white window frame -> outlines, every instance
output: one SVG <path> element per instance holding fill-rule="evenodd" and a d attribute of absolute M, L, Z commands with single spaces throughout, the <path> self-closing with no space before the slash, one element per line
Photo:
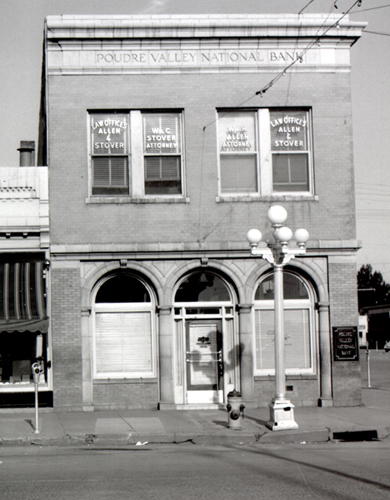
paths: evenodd
<path fill-rule="evenodd" d="M 129 196 L 131 188 L 130 183 L 131 178 L 130 174 L 131 164 L 131 155 L 129 141 L 129 129 L 130 122 L 128 112 L 115 111 L 111 110 L 105 111 L 100 110 L 98 111 L 91 111 L 87 112 L 88 147 L 89 162 L 88 167 L 89 198 L 97 199 L 98 198 L 115 198 Z M 124 133 L 125 143 L 125 151 L 120 154 L 102 154 L 100 155 L 94 154 L 92 141 L 91 126 L 91 120 L 93 116 L 102 115 L 112 115 L 114 118 L 116 114 L 121 115 L 125 115 L 128 117 L 127 124 L 128 125 L 127 129 Z M 92 192 L 94 187 L 93 180 L 94 182 L 93 159 L 99 157 L 114 157 L 127 158 L 127 186 L 122 186 L 127 188 L 128 192 L 127 194 L 93 194 Z"/>
<path fill-rule="evenodd" d="M 256 126 L 257 136 L 257 151 L 258 165 L 257 169 L 258 177 L 257 181 L 258 187 L 258 192 L 232 193 L 228 193 L 222 192 L 221 185 L 221 159 L 220 146 L 217 139 L 218 172 L 218 186 L 219 198 L 223 199 L 248 198 L 253 199 L 270 198 L 274 199 L 281 198 L 312 198 L 314 194 L 313 138 L 312 135 L 312 114 L 310 109 L 297 107 L 265 108 L 257 109 L 257 122 Z M 295 111 L 301 111 L 307 113 L 308 121 L 307 125 L 308 163 L 309 189 L 306 191 L 273 191 L 273 177 L 272 154 L 271 141 L 270 111 L 279 110 L 282 112 Z M 217 129 L 217 138 L 219 137 L 218 131 L 219 117 L 231 113 L 245 112 L 254 113 L 252 109 L 230 109 L 225 111 L 221 110 L 217 111 L 216 115 Z"/>
<path fill-rule="evenodd" d="M 223 111 L 217 114 L 217 140 L 218 162 L 218 190 L 221 197 L 239 196 L 250 196 L 254 197 L 259 196 L 260 183 L 259 166 L 259 152 L 260 148 L 259 137 L 260 137 L 258 123 L 258 118 L 256 115 L 256 111 L 252 110 L 242 110 L 238 109 L 236 110 L 231 110 L 224 112 Z M 255 147 L 252 151 L 222 152 L 221 149 L 221 145 L 218 141 L 220 136 L 220 130 L 221 126 L 220 122 L 220 118 L 230 114 L 241 114 L 254 115 L 254 138 L 256 142 Z M 230 192 L 222 191 L 223 175 L 222 163 L 221 160 L 225 156 L 237 156 L 237 158 L 250 156 L 255 157 L 256 189 L 255 191 L 243 191 L 239 192 L 235 191 Z"/>
<path fill-rule="evenodd" d="M 123 111 L 119 110 L 88 110 L 87 115 L 88 145 L 88 155 L 89 159 L 88 170 L 88 181 L 89 187 L 87 203 L 111 203 L 152 202 L 155 200 L 169 202 L 176 202 L 180 200 L 187 202 L 186 196 L 184 139 L 185 135 L 184 128 L 184 110 L 172 109 L 166 110 L 148 110 L 146 114 L 175 114 L 179 115 L 181 136 L 180 139 L 180 154 L 174 154 L 181 157 L 181 193 L 175 194 L 145 194 L 144 154 L 143 147 L 143 112 L 140 110 Z M 92 160 L 93 154 L 91 140 L 90 125 L 92 116 L 100 114 L 108 114 L 111 112 L 114 116 L 115 112 L 128 115 L 128 121 L 129 125 L 127 133 L 128 154 L 123 156 L 127 156 L 128 160 L 128 180 L 129 194 L 112 194 L 98 195 L 92 194 L 93 176 Z"/>
<path fill-rule="evenodd" d="M 92 312 L 93 352 L 93 378 L 98 380 L 105 379 L 128 379 L 151 378 L 155 378 L 157 373 L 156 346 L 156 328 L 155 307 L 153 301 L 145 303 L 94 303 Z M 110 372 L 98 372 L 97 367 L 97 349 L 96 326 L 96 314 L 105 312 L 112 313 L 129 313 L 142 312 L 149 313 L 151 323 L 150 327 L 151 337 L 151 371 L 138 371 L 118 372 L 114 370 Z M 148 289 L 151 296 L 152 297 L 151 291 Z"/>
<path fill-rule="evenodd" d="M 309 321 L 310 362 L 310 368 L 285 368 L 286 375 L 313 375 L 317 373 L 317 357 L 316 320 L 314 306 L 314 298 L 312 289 L 301 277 L 294 273 L 291 273 L 301 280 L 307 290 L 309 299 L 284 299 L 284 310 L 297 310 L 308 311 Z M 257 368 L 257 345 L 256 314 L 260 311 L 274 311 L 274 300 L 254 300 L 253 329 L 254 334 L 253 339 L 253 352 L 254 376 L 262 376 L 275 375 L 275 369 L 261 369 Z M 255 293 L 259 286 L 269 274 L 267 274 L 260 279 L 255 288 Z M 275 355 L 272 351 L 273 360 Z"/>

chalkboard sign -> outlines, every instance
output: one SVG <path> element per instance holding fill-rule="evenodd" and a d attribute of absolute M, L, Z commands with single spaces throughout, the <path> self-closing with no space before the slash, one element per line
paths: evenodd
<path fill-rule="evenodd" d="M 334 356 L 334 361 L 357 361 L 359 357 L 357 327 L 351 327 L 333 327 Z"/>

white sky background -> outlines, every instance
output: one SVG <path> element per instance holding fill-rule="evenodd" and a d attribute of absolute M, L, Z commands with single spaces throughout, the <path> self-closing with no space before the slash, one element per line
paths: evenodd
<path fill-rule="evenodd" d="M 334 9 L 335 0 L 246 0 L 118 0 L 22 0 L 0 0 L 0 166 L 17 166 L 19 161 L 18 149 L 21 140 L 37 140 L 40 93 L 40 84 L 44 17 L 48 15 L 73 14 L 204 14 L 297 13 L 306 6 L 303 13 L 343 13 L 354 4 L 354 0 L 338 0 Z M 369 22 L 366 31 L 378 32 L 384 35 L 365 33 L 352 48 L 352 87 L 355 169 L 357 209 L 357 236 L 362 242 L 363 247 L 358 254 L 358 266 L 369 262 L 390 284 L 390 133 L 389 129 L 390 97 L 390 0 L 362 0 L 361 8 L 356 6 L 350 14 L 350 20 Z M 259 77 L 259 89 L 268 82 Z"/>

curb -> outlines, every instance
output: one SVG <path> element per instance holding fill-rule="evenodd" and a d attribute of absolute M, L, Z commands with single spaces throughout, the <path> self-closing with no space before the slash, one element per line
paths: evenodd
<path fill-rule="evenodd" d="M 0 447 L 13 446 L 68 446 L 72 447 L 89 446 L 102 446 L 106 447 L 125 446 L 133 446 L 142 447 L 148 444 L 178 444 L 191 443 L 201 445 L 240 445 L 263 444 L 277 444 L 326 442 L 330 440 L 330 429 L 318 429 L 318 430 L 294 432 L 287 431 L 250 433 L 239 431 L 221 434 L 211 433 L 134 433 L 120 435 L 100 434 L 88 434 L 56 436 L 44 436 L 34 435 L 22 438 L 0 438 Z"/>

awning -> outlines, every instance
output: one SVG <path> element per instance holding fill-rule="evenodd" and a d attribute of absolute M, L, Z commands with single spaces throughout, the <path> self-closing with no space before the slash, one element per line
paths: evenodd
<path fill-rule="evenodd" d="M 47 333 L 49 324 L 49 319 L 47 318 L 45 319 L 19 320 L 14 320 L 6 321 L 0 320 L 0 332 L 6 332 L 10 333 L 16 331 L 22 333 L 27 331 L 34 332 Z"/>
<path fill-rule="evenodd" d="M 39 331 L 43 333 L 47 332 L 48 326 L 48 318 L 46 314 L 45 284 L 43 272 L 44 270 L 44 254 L 24 254 L 0 255 L 0 332 L 4 331 L 9 332 L 17 331 L 22 332 L 28 331 L 35 332 Z"/>

